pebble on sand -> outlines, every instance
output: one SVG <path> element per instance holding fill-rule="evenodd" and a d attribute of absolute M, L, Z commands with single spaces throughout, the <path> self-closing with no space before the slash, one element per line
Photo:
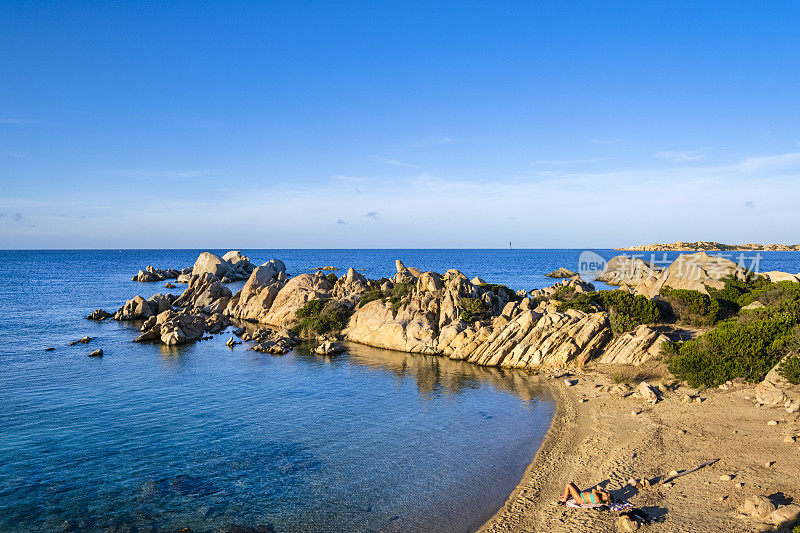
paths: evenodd
<path fill-rule="evenodd" d="M 725 474 L 727 475 L 722 475 L 719 477 L 720 481 L 731 481 L 733 476 Z"/>
<path fill-rule="evenodd" d="M 768 426 L 777 426 L 779 422 L 776 420 L 769 420 L 767 423 Z"/>

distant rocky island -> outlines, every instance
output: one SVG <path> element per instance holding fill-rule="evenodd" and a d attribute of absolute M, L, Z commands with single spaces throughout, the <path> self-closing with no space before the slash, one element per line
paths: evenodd
<path fill-rule="evenodd" d="M 735 245 L 731 244 L 726 244 L 713 241 L 706 241 L 688 242 L 681 241 L 669 244 L 659 243 L 648 245 L 640 245 L 618 248 L 614 250 L 627 251 L 800 251 L 800 244 L 789 245 L 783 244 L 761 244 L 751 243 Z"/>

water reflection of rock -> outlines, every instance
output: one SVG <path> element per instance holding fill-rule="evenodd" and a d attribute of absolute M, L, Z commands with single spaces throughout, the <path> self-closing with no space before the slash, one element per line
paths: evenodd
<path fill-rule="evenodd" d="M 495 367 L 485 367 L 437 356 L 429 356 L 376 348 L 354 343 L 346 343 L 351 363 L 392 372 L 400 379 L 409 376 L 415 379 L 420 394 L 436 396 L 443 394 L 458 394 L 465 390 L 480 388 L 485 382 L 499 390 L 509 392 L 526 401 L 541 395 L 541 390 L 537 385 L 537 379 L 525 371 Z"/>

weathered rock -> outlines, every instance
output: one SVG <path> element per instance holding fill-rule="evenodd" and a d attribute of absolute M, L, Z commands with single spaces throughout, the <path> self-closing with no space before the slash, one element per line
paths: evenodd
<path fill-rule="evenodd" d="M 323 355 L 329 355 L 341 353 L 345 351 L 345 347 L 341 344 L 329 341 L 322 342 L 322 344 L 315 348 L 315 353 Z"/>
<path fill-rule="evenodd" d="M 101 349 L 99 349 L 94 351 L 89 354 L 89 357 L 102 357 L 103 355 L 103 350 Z"/>
<path fill-rule="evenodd" d="M 576 276 L 571 278 L 563 280 L 549 287 L 530 291 L 529 295 L 533 299 L 545 299 L 553 297 L 557 291 L 565 287 L 572 288 L 577 293 L 594 291 L 595 289 L 591 283 L 585 282 L 578 276 Z"/>
<path fill-rule="evenodd" d="M 606 264 L 604 271 L 597 277 L 597 281 L 604 282 L 609 285 L 616 286 L 635 286 L 644 281 L 650 279 L 656 279 L 660 276 L 662 269 L 650 262 L 647 262 L 640 258 L 634 258 L 630 256 L 622 255 L 611 258 Z"/>
<path fill-rule="evenodd" d="M 776 526 L 787 526 L 797 521 L 800 516 L 800 505 L 794 504 L 790 504 L 778 508 L 771 512 L 769 518 L 770 523 Z"/>
<path fill-rule="evenodd" d="M 126 321 L 140 319 L 146 319 L 154 314 L 152 309 L 147 300 L 138 295 L 132 299 L 127 301 L 113 316 L 113 320 Z"/>
<path fill-rule="evenodd" d="M 258 267 L 253 271 L 248 280 L 240 291 L 232 297 L 224 311 L 226 315 L 239 319 L 261 322 L 265 322 L 264 317 L 272 305 L 278 293 L 285 284 L 279 280 L 279 274 L 286 271 L 282 262 L 273 260 Z"/>
<path fill-rule="evenodd" d="M 145 282 L 152 282 L 163 281 L 167 279 L 175 279 L 183 272 L 176 269 L 157 269 L 152 266 L 147 266 L 145 270 L 140 270 L 132 279 L 132 281 Z"/>
<path fill-rule="evenodd" d="M 793 385 L 780 375 L 778 372 L 779 363 L 768 373 L 763 381 L 756 386 L 756 401 L 761 404 L 771 406 L 782 406 L 786 407 L 787 402 L 800 402 L 800 385 Z M 789 353 L 781 362 L 787 358 L 795 355 Z"/>
<path fill-rule="evenodd" d="M 208 273 L 219 279 L 223 277 L 228 272 L 230 265 L 227 261 L 210 252 L 202 252 L 194 264 L 191 272 L 193 276 L 199 276 Z"/>
<path fill-rule="evenodd" d="M 569 278 L 574 277 L 578 275 L 577 273 L 567 269 L 563 267 L 558 269 L 545 275 L 546 277 L 555 278 Z"/>
<path fill-rule="evenodd" d="M 764 304 L 756 300 L 749 304 L 741 308 L 740 311 L 744 311 L 758 309 L 766 307 Z"/>
<path fill-rule="evenodd" d="M 196 341 L 202 338 L 204 331 L 205 322 L 203 317 L 198 315 L 178 315 L 166 320 L 160 324 L 160 338 L 162 343 L 166 345 L 178 345 Z"/>
<path fill-rule="evenodd" d="M 648 382 L 644 381 L 639 384 L 639 386 L 637 390 L 642 397 L 648 402 L 655 405 L 658 401 L 658 396 L 652 388 Z"/>
<path fill-rule="evenodd" d="M 762 272 L 761 275 L 771 282 L 789 281 L 792 282 L 796 282 L 800 281 L 797 275 L 785 272 L 776 271 Z"/>
<path fill-rule="evenodd" d="M 177 287 L 173 284 L 168 282 L 169 283 L 166 283 L 164 287 L 169 289 L 173 289 Z"/>
<path fill-rule="evenodd" d="M 208 312 L 218 312 L 220 308 L 224 310 L 232 296 L 231 290 L 221 284 L 221 281 L 211 273 L 207 272 L 199 275 L 193 275 L 186 290 L 173 302 L 176 307 L 204 308 L 216 304 L 216 308 Z"/>
<path fill-rule="evenodd" d="M 740 512 L 758 520 L 763 520 L 769 518 L 776 509 L 775 505 L 767 498 L 763 496 L 753 496 L 746 498 L 739 510 Z"/>
<path fill-rule="evenodd" d="M 645 325 L 640 325 L 634 330 L 621 335 L 612 341 L 604 350 L 598 362 L 605 364 L 628 364 L 639 365 L 660 355 L 660 350 L 663 342 L 668 341 L 667 337 L 659 332 Z"/>
<path fill-rule="evenodd" d="M 85 318 L 91 320 L 100 321 L 104 320 L 113 316 L 113 314 L 105 311 L 102 309 L 96 309 Z"/>
<path fill-rule="evenodd" d="M 667 286 L 676 289 L 696 290 L 708 295 L 707 288 L 722 289 L 725 285 L 723 278 L 730 276 L 743 281 L 747 275 L 746 270 L 733 261 L 717 256 L 709 256 L 705 251 L 693 254 L 680 254 L 666 270 L 654 282 L 652 277 L 637 284 L 635 290 L 637 294 L 642 294 L 652 297 L 658 295 L 661 288 Z"/>
<path fill-rule="evenodd" d="M 310 300 L 323 300 L 329 298 L 333 287 L 332 283 L 320 274 L 301 274 L 290 279 L 286 283 L 278 292 L 268 310 L 260 315 L 259 322 L 283 328 L 291 327 L 297 323 L 296 311 Z"/>
<path fill-rule="evenodd" d="M 88 344 L 91 340 L 92 342 L 93 338 L 88 336 L 85 336 L 77 340 L 70 343 L 71 347 L 77 344 Z"/>

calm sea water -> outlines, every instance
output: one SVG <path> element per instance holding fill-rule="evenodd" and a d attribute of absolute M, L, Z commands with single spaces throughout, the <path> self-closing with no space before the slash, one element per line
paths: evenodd
<path fill-rule="evenodd" d="M 410 355 L 352 345 L 348 353 L 336 358 L 316 357 L 304 346 L 281 358 L 223 346 L 229 335 L 173 349 L 130 343 L 138 331 L 130 324 L 90 322 L 82 318 L 95 308 L 116 309 L 133 296 L 168 292 L 161 283 L 141 284 L 129 281 L 140 267 L 189 267 L 201 250 L 127 250 L 123 251 L 0 251 L 4 272 L 0 296 L 0 531 L 171 531 L 184 527 L 207 532 L 232 524 L 272 526 L 276 531 L 464 531 L 475 529 L 501 505 L 520 478 L 546 432 L 552 412 L 526 374 L 482 368 L 441 358 Z M 559 267 L 577 268 L 578 250 L 242 250 L 256 263 L 282 258 L 292 275 L 323 265 L 361 268 L 368 277 L 392 276 L 396 257 L 423 270 L 460 269 L 463 273 L 524 290 L 552 284 L 544 274 Z M 800 253 L 763 253 L 762 270 L 800 271 Z M 90 345 L 67 346 L 85 334 L 96 338 Z M 96 347 L 106 351 L 101 360 L 86 357 Z"/>

